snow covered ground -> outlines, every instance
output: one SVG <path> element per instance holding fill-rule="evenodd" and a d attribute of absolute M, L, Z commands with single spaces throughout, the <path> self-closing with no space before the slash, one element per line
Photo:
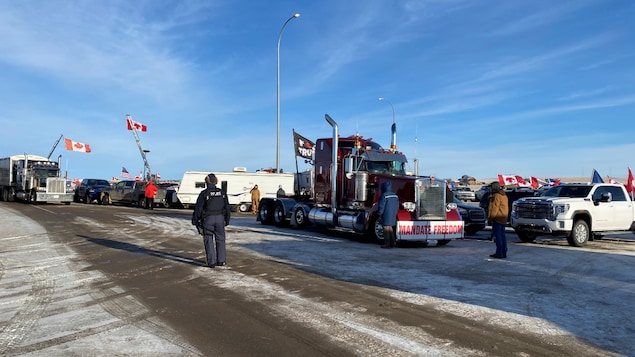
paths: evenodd
<path fill-rule="evenodd" d="M 414 304 L 433 305 L 439 310 L 475 320 L 486 321 L 518 330 L 550 336 L 577 336 L 597 346 L 608 354 L 635 356 L 635 319 L 632 306 L 635 296 L 635 242 L 615 243 L 612 249 L 599 249 L 591 244 L 586 248 L 574 248 L 563 245 L 537 244 L 520 244 L 514 234 L 509 231 L 510 246 L 507 260 L 488 259 L 494 251 L 493 243 L 485 239 L 458 240 L 441 247 L 413 247 L 384 250 L 373 244 L 359 242 L 335 231 L 313 232 L 262 226 L 251 217 L 234 218 L 229 228 L 229 265 L 233 254 L 257 254 L 320 275 L 382 289 L 388 294 Z M 177 333 L 153 318 L 143 305 L 122 293 L 121 304 L 107 306 L 99 303 L 100 295 L 86 289 L 87 283 L 107 279 L 94 271 L 84 272 L 82 263 L 72 251 L 61 245 L 52 244 L 42 226 L 0 205 L 0 353 L 21 346 L 32 346 L 34 355 L 97 355 L 117 353 L 135 355 L 199 355 L 199 351 L 181 340 Z M 279 289 L 264 279 L 248 278 L 230 270 L 222 277 L 214 277 L 231 289 L 238 288 L 262 294 L 269 291 L 280 299 L 299 299 L 293 292 L 279 293 Z M 199 239 L 186 219 L 149 216 L 140 219 L 163 225 L 167 236 L 190 234 L 192 240 Z M 57 335 L 60 342 L 48 350 L 38 350 L 38 342 Z M 145 345 L 125 343 L 138 338 L 151 342 Z M 109 289 L 112 294 L 121 293 L 116 286 Z M 480 238 L 486 238 L 490 232 L 480 232 Z M 631 233 L 622 235 L 627 239 L 635 238 Z M 383 339 L 398 338 L 384 334 Z M 131 320 L 125 316 L 143 316 Z M 36 262 L 33 256 L 44 257 Z"/>

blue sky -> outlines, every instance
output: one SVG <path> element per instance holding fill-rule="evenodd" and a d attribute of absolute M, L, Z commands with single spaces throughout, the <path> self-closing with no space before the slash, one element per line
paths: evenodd
<path fill-rule="evenodd" d="M 623 0 L 529 1 L 474 0 L 384 1 L 373 0 L 273 1 L 217 0 L 171 1 L 24 1 L 0 1 L 0 157 L 27 153 L 47 156 L 59 136 L 91 145 L 91 154 L 66 151 L 61 143 L 53 154 L 73 178 L 119 176 L 123 165 L 134 175 L 144 166 L 131 131 L 126 130 L 125 114 L 148 126 L 148 131 L 139 135 L 153 172 L 159 172 L 164 179 L 180 179 L 185 170 L 227 171 L 240 165 L 251 171 L 276 166 L 276 97 L 277 39 L 284 22 L 296 12 L 302 15 L 285 26 L 280 45 L 280 167 L 287 172 L 295 171 L 291 129 L 310 139 L 331 136 L 332 130 L 323 117 L 327 113 L 338 123 L 341 136 L 358 133 L 389 148 L 394 106 L 398 150 L 420 162 L 419 173 L 454 179 L 464 174 L 487 179 L 500 173 L 542 177 L 590 176 L 594 167 L 602 176 L 626 177 L 628 166 L 635 167 L 635 55 L 635 2 Z"/>

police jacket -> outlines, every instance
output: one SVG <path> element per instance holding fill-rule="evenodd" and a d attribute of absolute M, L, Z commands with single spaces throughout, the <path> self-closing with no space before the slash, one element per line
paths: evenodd
<path fill-rule="evenodd" d="M 192 224 L 197 225 L 207 216 L 219 215 L 223 216 L 226 224 L 229 224 L 230 216 L 230 207 L 227 195 L 224 191 L 214 185 L 208 185 L 208 187 L 199 194 L 192 217 Z"/>
<path fill-rule="evenodd" d="M 380 187 L 381 193 L 378 204 L 378 214 L 382 221 L 382 226 L 392 226 L 396 225 L 396 219 L 397 213 L 399 206 L 399 199 L 397 195 L 392 191 L 392 186 L 390 182 L 387 181 L 382 183 Z"/>

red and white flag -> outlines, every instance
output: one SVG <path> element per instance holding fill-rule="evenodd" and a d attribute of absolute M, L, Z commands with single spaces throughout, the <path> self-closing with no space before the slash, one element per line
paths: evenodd
<path fill-rule="evenodd" d="M 608 179 L 608 183 L 613 184 L 621 184 L 620 182 L 614 179 L 609 177 Z"/>
<path fill-rule="evenodd" d="M 147 130 L 147 126 L 139 122 L 137 122 L 131 119 L 132 118 L 127 118 L 127 129 L 129 130 L 133 130 L 133 126 L 137 131 L 146 132 Z"/>
<path fill-rule="evenodd" d="M 531 185 L 530 183 L 526 182 L 524 178 L 523 177 L 519 175 L 515 175 L 516 180 L 517 182 L 517 186 L 520 187 L 530 187 Z"/>
<path fill-rule="evenodd" d="M 156 175 L 156 179 L 159 180 L 161 179 L 161 177 L 160 173 L 157 172 Z"/>
<path fill-rule="evenodd" d="M 627 182 L 626 187 L 627 192 L 632 194 L 635 193 L 635 181 L 630 167 L 628 167 L 628 178 Z"/>
<path fill-rule="evenodd" d="M 87 144 L 82 143 L 78 142 L 65 138 L 65 142 L 66 150 L 73 151 L 89 153 L 91 152 L 91 147 Z"/>
<path fill-rule="evenodd" d="M 516 176 L 512 175 L 504 175 L 498 174 L 498 180 L 501 185 L 501 186 L 505 186 L 512 185 L 517 186 L 518 184 L 518 182 Z"/>
<path fill-rule="evenodd" d="M 548 184 L 547 182 L 538 178 L 531 176 L 531 187 L 535 189 Z"/>

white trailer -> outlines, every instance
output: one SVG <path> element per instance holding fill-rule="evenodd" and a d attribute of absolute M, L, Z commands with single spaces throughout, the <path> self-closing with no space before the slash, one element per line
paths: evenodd
<path fill-rule="evenodd" d="M 217 186 L 223 189 L 228 195 L 228 199 L 231 206 L 240 212 L 246 212 L 250 210 L 251 206 L 251 196 L 250 191 L 257 184 L 262 198 L 267 197 L 275 198 L 280 185 L 287 195 L 292 195 L 294 191 L 294 173 L 288 173 L 250 172 L 236 168 L 235 171 L 229 172 L 205 171 L 186 171 L 176 191 L 176 197 L 185 208 L 189 208 L 195 204 L 200 192 L 206 188 L 205 181 L 205 177 L 210 173 L 214 173 L 218 180 Z"/>

